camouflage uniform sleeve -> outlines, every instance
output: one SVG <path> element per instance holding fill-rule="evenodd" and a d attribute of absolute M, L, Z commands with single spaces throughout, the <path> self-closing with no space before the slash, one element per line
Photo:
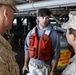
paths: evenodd
<path fill-rule="evenodd" d="M 7 67 L 9 66 L 5 66 L 7 65 L 1 61 L 0 62 L 0 75 L 10 75 L 10 74 Z"/>

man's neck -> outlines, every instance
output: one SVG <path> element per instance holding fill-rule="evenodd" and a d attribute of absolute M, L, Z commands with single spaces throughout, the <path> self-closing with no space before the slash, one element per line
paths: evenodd
<path fill-rule="evenodd" d="M 1 25 L 0 28 L 0 35 L 4 35 L 4 31 L 5 32 L 3 27 Z"/>
<path fill-rule="evenodd" d="M 38 25 L 39 29 L 42 30 L 48 26 L 46 26 Z"/>

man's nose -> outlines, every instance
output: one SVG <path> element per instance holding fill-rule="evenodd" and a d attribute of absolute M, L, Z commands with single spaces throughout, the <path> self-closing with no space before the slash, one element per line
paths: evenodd
<path fill-rule="evenodd" d="M 44 17 L 44 21 L 47 21 L 46 17 L 45 19 Z"/>

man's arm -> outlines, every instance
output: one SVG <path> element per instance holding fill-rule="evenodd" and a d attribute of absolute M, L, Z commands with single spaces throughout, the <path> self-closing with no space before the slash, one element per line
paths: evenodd
<path fill-rule="evenodd" d="M 23 69 L 22 70 L 24 75 L 25 70 L 28 71 L 28 65 L 30 57 L 29 56 L 28 51 L 29 39 L 29 34 L 28 34 L 25 40 L 25 44 L 24 49 L 25 53 L 24 64 Z"/>
<path fill-rule="evenodd" d="M 24 64 L 23 69 L 22 70 L 24 75 L 25 70 L 28 71 L 28 65 L 30 57 L 29 58 L 28 49 L 26 45 L 25 46 L 25 53 Z"/>
<path fill-rule="evenodd" d="M 29 70 L 28 69 L 29 57 L 30 56 L 26 55 L 25 56 L 24 66 L 22 70 L 23 70 L 23 75 L 24 73 L 25 69 L 28 73 Z"/>
<path fill-rule="evenodd" d="M 27 55 L 25 55 L 25 61 L 24 65 L 27 66 L 28 66 L 29 60 L 29 56 Z"/>
<path fill-rule="evenodd" d="M 57 62 L 52 62 L 51 65 L 52 66 L 51 70 L 50 75 L 55 75 L 56 74 Z"/>
<path fill-rule="evenodd" d="M 53 52 L 52 56 L 51 69 L 51 74 L 49 75 L 54 75 L 55 71 L 56 73 L 57 65 L 60 55 L 60 40 L 59 36 L 55 30 L 52 34 L 51 38 L 52 40 Z"/>
<path fill-rule="evenodd" d="M 51 71 L 54 72 L 56 71 L 57 63 L 58 62 L 52 62 L 51 64 L 52 68 Z"/>

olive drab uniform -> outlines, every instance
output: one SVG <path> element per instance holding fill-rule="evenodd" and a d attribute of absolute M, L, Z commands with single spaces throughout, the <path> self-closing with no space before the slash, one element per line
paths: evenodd
<path fill-rule="evenodd" d="M 12 53 L 12 49 L 11 51 L 12 48 L 10 44 L 9 45 L 8 41 L 6 41 L 0 34 L 0 75 L 19 75 L 19 69 L 13 54 Z"/>

